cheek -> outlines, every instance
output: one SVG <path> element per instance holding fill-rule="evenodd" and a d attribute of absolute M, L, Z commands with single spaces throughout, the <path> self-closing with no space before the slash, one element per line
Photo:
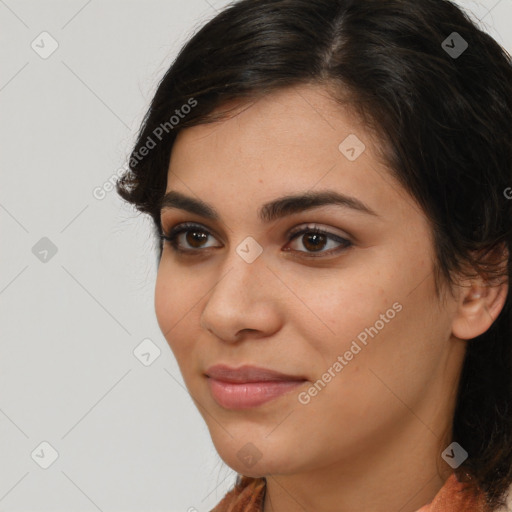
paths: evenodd
<path fill-rule="evenodd" d="M 316 355 L 315 377 L 329 379 L 328 371 L 346 377 L 330 380 L 339 382 L 343 380 L 342 386 L 354 387 L 358 395 L 363 394 L 368 379 L 375 381 L 376 377 L 370 371 L 380 372 L 388 381 L 402 387 L 417 374 L 419 380 L 431 371 L 442 350 L 445 324 L 436 307 L 435 295 L 431 277 L 423 281 L 404 262 L 387 268 L 399 268 L 400 272 L 367 266 L 357 272 L 354 266 L 349 270 L 333 273 L 329 279 L 310 279 L 306 276 L 294 281 L 294 290 L 300 290 L 301 308 L 294 309 L 293 323 L 300 329 L 302 337 Z M 340 364 L 338 355 L 345 359 Z M 422 283 L 415 288 L 418 280 Z"/>
<path fill-rule="evenodd" d="M 398 296 L 394 276 L 380 276 L 380 283 L 375 279 L 376 274 L 367 270 L 359 271 L 353 267 L 345 270 L 333 270 L 320 276 L 305 275 L 294 278 L 293 290 L 297 290 L 297 297 L 290 297 L 290 304 L 295 303 L 294 312 L 294 322 L 301 326 L 305 337 L 320 351 L 333 351 L 343 350 L 358 333 L 379 319 L 379 315 L 390 309 Z"/>
<path fill-rule="evenodd" d="M 397 393 L 407 403 L 415 403 L 439 365 L 446 342 L 446 319 L 438 311 L 431 280 L 427 279 L 410 294 L 409 280 L 397 276 L 379 283 L 365 283 L 354 289 L 354 293 L 348 293 L 347 288 L 323 295 L 326 300 L 317 300 L 317 312 L 329 325 L 334 332 L 323 336 L 317 334 L 310 337 L 321 362 L 315 367 L 319 391 L 317 405 L 338 404 L 332 414 L 341 421 L 349 410 L 356 416 L 379 412 L 383 418 L 389 418 L 401 408 L 393 393 Z M 346 280 L 346 288 L 351 283 Z"/>
<path fill-rule="evenodd" d="M 171 271 L 163 261 L 159 267 L 155 285 L 154 304 L 156 317 L 160 328 L 164 336 L 173 350 L 178 347 L 181 333 L 186 329 L 190 334 L 190 319 L 194 315 L 194 311 L 193 307 L 200 295 L 195 294 L 192 286 L 192 282 L 186 273 L 181 273 L 178 271 Z"/>
<path fill-rule="evenodd" d="M 187 388 L 193 396 L 200 391 L 195 387 L 199 384 L 193 376 L 197 374 L 198 356 L 197 342 L 200 338 L 200 332 L 198 314 L 198 309 L 201 305 L 198 300 L 205 294 L 194 288 L 194 280 L 187 273 L 165 268 L 165 264 L 161 264 L 156 280 L 154 301 L 156 315 L 158 324 L 175 358 Z"/>
<path fill-rule="evenodd" d="M 176 321 L 177 317 L 179 314 L 176 309 L 179 305 L 176 299 L 176 292 L 175 285 L 169 281 L 169 279 L 165 277 L 165 272 L 161 270 L 163 265 L 161 264 L 156 278 L 154 299 L 155 313 L 160 329 L 166 338 L 168 332 Z"/>

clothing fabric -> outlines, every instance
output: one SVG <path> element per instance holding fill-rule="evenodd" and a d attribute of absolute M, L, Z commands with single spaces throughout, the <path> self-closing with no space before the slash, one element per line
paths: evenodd
<path fill-rule="evenodd" d="M 417 512 L 485 512 L 485 497 L 483 492 L 475 494 L 470 492 L 464 483 L 459 482 L 454 473 L 452 473 L 431 503 L 420 508 Z M 211 512 L 262 512 L 263 508 L 266 483 L 264 479 L 242 476 L 238 483 L 224 497 Z"/>

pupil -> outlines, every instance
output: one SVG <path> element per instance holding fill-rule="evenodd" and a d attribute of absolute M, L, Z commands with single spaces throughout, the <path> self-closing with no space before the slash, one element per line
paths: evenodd
<path fill-rule="evenodd" d="M 324 245 L 326 240 L 326 236 L 321 234 L 311 234 L 309 235 L 305 235 L 305 238 L 306 242 L 304 243 L 305 247 L 314 251 L 323 248 L 323 244 Z M 308 247 L 308 246 L 311 240 L 312 242 L 312 247 Z"/>
<path fill-rule="evenodd" d="M 201 243 L 202 242 L 206 241 L 208 235 L 206 233 L 198 231 L 188 231 L 186 237 L 187 241 L 191 246 L 196 247 L 200 247 Z"/>

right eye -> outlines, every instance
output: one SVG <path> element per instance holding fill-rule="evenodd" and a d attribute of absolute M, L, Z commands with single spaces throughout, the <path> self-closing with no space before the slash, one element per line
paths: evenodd
<path fill-rule="evenodd" d="M 212 246 L 204 245 L 208 238 L 213 236 L 207 229 L 197 224 L 189 223 L 182 223 L 175 226 L 167 233 L 162 231 L 159 237 L 170 244 L 174 251 L 181 253 L 197 253 L 201 249 L 208 249 L 220 246 Z"/>

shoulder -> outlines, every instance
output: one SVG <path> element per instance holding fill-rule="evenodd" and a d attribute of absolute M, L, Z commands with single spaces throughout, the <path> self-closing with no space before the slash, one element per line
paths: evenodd
<path fill-rule="evenodd" d="M 239 475 L 235 484 L 234 488 L 230 490 L 211 512 L 262 512 L 266 483 L 265 478 L 255 478 Z"/>
<path fill-rule="evenodd" d="M 417 512 L 464 512 L 468 511 L 477 512 L 486 512 L 487 509 L 485 496 L 481 488 L 476 489 L 471 486 L 467 482 L 459 481 L 455 473 L 452 473 L 431 503 L 419 509 Z"/>

